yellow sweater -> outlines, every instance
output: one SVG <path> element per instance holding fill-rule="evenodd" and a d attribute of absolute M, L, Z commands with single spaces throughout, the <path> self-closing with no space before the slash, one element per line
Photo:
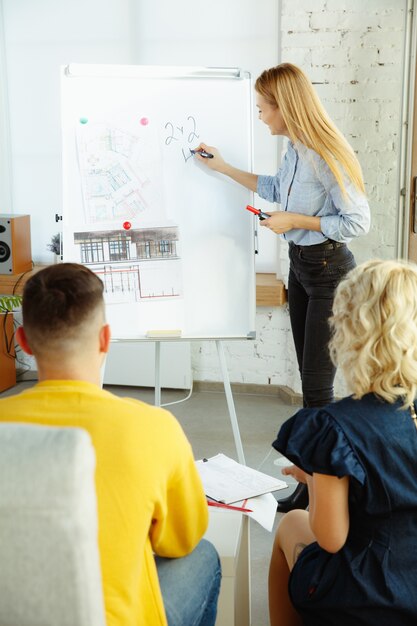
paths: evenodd
<path fill-rule="evenodd" d="M 152 626 L 167 625 L 153 554 L 168 557 L 180 557 L 192 551 L 206 530 L 208 518 L 207 506 L 200 479 L 195 467 L 191 448 L 179 424 L 169 412 L 132 399 L 120 398 L 89 383 L 78 381 L 44 381 L 18 395 L 0 399 L 0 421 L 26 422 L 60 426 L 75 426 L 83 428 L 90 433 L 96 454 L 96 483 L 99 524 L 99 541 L 107 626 Z"/>

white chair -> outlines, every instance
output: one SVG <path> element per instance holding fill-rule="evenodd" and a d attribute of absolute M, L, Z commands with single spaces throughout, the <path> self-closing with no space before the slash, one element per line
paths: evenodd
<path fill-rule="evenodd" d="M 17 423 L 0 423 L 0 626 L 105 626 L 105 619 L 97 538 L 97 516 L 94 477 L 95 455 L 88 432 L 78 428 L 63 428 Z"/>

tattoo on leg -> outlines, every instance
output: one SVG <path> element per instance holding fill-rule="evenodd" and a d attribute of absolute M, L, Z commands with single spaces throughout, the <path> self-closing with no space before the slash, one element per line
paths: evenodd
<path fill-rule="evenodd" d="M 307 544 L 303 543 L 297 543 L 296 545 L 295 543 L 293 554 L 293 565 L 295 564 L 300 554 Z"/>

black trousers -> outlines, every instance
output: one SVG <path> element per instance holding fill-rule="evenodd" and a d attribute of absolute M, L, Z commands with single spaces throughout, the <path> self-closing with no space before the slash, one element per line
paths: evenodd
<path fill-rule="evenodd" d="M 290 243 L 289 248 L 290 267 L 288 287 L 288 295 L 291 326 L 302 384 L 303 402 L 305 407 L 318 407 L 332 402 L 334 398 L 333 386 L 336 369 L 330 359 L 328 348 L 330 337 L 330 329 L 328 321 L 332 313 L 332 306 L 335 288 L 339 282 L 356 264 L 353 256 L 345 244 L 329 241 L 312 246 L 300 246 Z"/>

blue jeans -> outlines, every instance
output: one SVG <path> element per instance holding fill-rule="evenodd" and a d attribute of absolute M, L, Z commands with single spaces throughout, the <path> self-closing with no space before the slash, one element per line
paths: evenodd
<path fill-rule="evenodd" d="M 333 386 L 336 370 L 330 358 L 328 347 L 331 332 L 328 321 L 332 313 L 332 307 L 335 288 L 348 271 L 356 266 L 354 257 L 345 244 L 327 241 L 323 244 L 308 246 L 300 246 L 290 243 L 289 248 L 290 267 L 288 287 L 288 297 L 291 326 L 302 384 L 303 402 L 305 407 L 320 407 L 334 400 Z"/>
<path fill-rule="evenodd" d="M 212 544 L 203 538 L 193 551 L 185 557 L 173 559 L 155 556 L 155 558 L 163 600 L 169 626 L 214 626 L 216 620 L 218 595 L 220 590 L 221 574 L 221 568 L 218 555 Z"/>

